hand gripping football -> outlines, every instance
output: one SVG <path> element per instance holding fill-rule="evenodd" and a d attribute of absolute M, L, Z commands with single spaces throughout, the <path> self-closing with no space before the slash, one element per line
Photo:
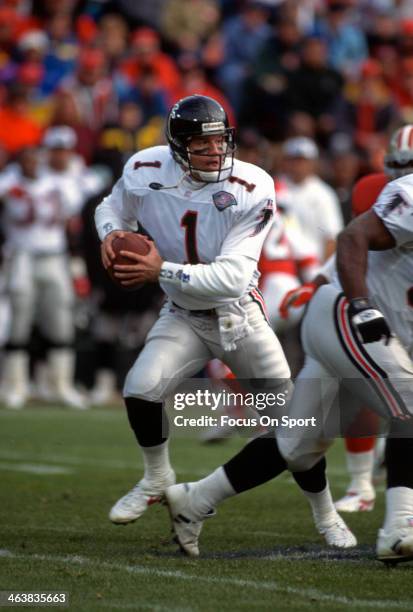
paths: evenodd
<path fill-rule="evenodd" d="M 110 267 L 107 270 L 112 280 L 120 287 L 125 290 L 135 290 L 142 287 L 144 283 L 139 283 L 126 287 L 122 285 L 119 279 L 114 276 L 114 265 L 126 265 L 134 263 L 131 259 L 121 254 L 121 251 L 129 251 L 141 255 L 147 255 L 149 251 L 149 247 L 144 237 L 139 234 L 128 232 L 122 237 L 115 237 L 112 243 L 112 247 L 115 254 L 115 258 L 112 262 Z"/>

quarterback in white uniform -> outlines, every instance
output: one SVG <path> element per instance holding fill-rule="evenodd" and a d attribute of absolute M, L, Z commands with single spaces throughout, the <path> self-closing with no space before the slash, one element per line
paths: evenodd
<path fill-rule="evenodd" d="M 351 393 L 350 406 L 344 402 L 344 412 L 354 403 L 354 396 L 388 420 L 389 430 L 386 452 L 388 471 L 385 521 L 377 539 L 377 555 L 380 560 L 392 563 L 413 559 L 413 479 L 411 470 L 413 409 L 413 311 L 412 307 L 413 231 L 413 175 L 411 174 L 387 184 L 372 209 L 354 220 L 339 237 L 337 256 L 339 281 L 320 287 L 311 301 L 303 322 L 302 337 L 307 360 L 298 377 L 289 409 L 289 418 L 316 418 L 316 430 L 301 428 L 289 436 L 277 432 L 278 449 L 292 470 L 303 470 L 302 474 L 323 468 L 323 456 L 331 442 L 331 417 L 338 416 L 335 403 L 340 387 Z M 247 445 L 239 455 L 201 482 L 170 487 L 166 493 L 177 536 L 185 552 L 197 551 L 201 522 L 211 508 L 223 499 L 235 494 L 227 477 L 229 465 L 236 463 L 238 470 L 242 470 L 243 463 L 255 460 Z M 311 501 L 314 509 L 332 505 L 330 491 L 314 487 Z M 273 477 L 283 469 L 278 456 L 273 454 Z M 185 519 L 175 521 L 178 514 Z"/>
<path fill-rule="evenodd" d="M 132 260 L 130 265 L 115 265 L 116 276 L 126 286 L 141 282 L 160 282 L 168 298 L 158 320 L 148 334 L 144 348 L 125 379 L 124 395 L 129 421 L 142 451 L 145 466 L 143 479 L 114 505 L 109 514 L 112 523 L 126 524 L 139 518 L 150 504 L 161 499 L 166 488 L 175 482 L 175 474 L 169 462 L 167 422 L 162 403 L 184 378 L 194 375 L 214 357 L 221 359 L 238 378 L 265 380 L 265 391 L 291 394 L 290 371 L 279 342 L 265 317 L 263 300 L 256 287 L 258 279 L 257 264 L 262 246 L 270 228 L 275 199 L 273 179 L 262 170 L 250 164 L 234 160 L 234 129 L 229 127 L 226 113 L 216 101 L 196 94 L 180 100 L 170 111 L 167 122 L 168 147 L 155 147 L 136 154 L 127 162 L 123 175 L 109 196 L 96 209 L 96 224 L 102 243 L 102 262 L 107 268 L 114 257 L 112 242 L 115 237 L 137 229 L 138 220 L 155 242 L 148 242 L 150 249 L 146 257 L 124 252 Z M 327 523 L 320 521 L 319 528 L 329 543 L 344 546 L 355 545 L 354 537 L 334 510 Z M 231 481 L 234 488 L 246 478 L 255 480 L 256 464 L 251 462 L 242 472 L 234 470 Z M 254 445 L 259 456 L 266 449 L 276 447 L 274 434 L 258 438 Z M 259 476 L 265 480 L 273 462 L 272 457 Z"/>
<path fill-rule="evenodd" d="M 111 509 L 110 518 L 114 523 L 128 523 L 139 517 L 153 501 L 158 500 L 167 486 L 175 482 L 175 475 L 169 461 L 166 423 L 162 403 L 182 380 L 197 373 L 214 357 L 222 359 L 239 378 L 266 378 L 273 390 L 289 390 L 290 371 L 279 342 L 265 319 L 263 300 L 257 288 L 257 263 L 264 240 L 270 228 L 275 204 L 273 179 L 257 166 L 234 160 L 234 129 L 229 127 L 226 113 L 216 101 L 208 97 L 193 95 L 180 101 L 171 109 L 167 124 L 168 146 L 155 147 L 138 152 L 127 162 L 122 176 L 111 193 L 96 209 L 96 225 L 102 244 L 102 260 L 106 268 L 113 257 L 111 245 L 114 238 L 125 231 L 136 231 L 138 221 L 151 237 L 149 254 L 143 258 L 130 252 L 131 265 L 114 267 L 124 286 L 138 282 L 159 282 L 168 298 L 156 323 L 148 334 L 144 348 L 125 379 L 124 396 L 130 423 L 143 452 L 145 467 L 144 478 Z"/>
<path fill-rule="evenodd" d="M 72 394 L 73 358 L 71 347 L 74 337 L 74 331 L 72 311 L 73 305 L 73 294 L 66 253 L 65 226 L 67 219 L 79 211 L 81 203 L 75 189 L 67 189 L 67 185 L 51 174 L 38 172 L 38 152 L 34 149 L 25 149 L 20 154 L 19 163 L 11 165 L 0 175 L 0 196 L 3 202 L 2 219 L 5 237 L 4 251 L 6 278 L 6 288 L 11 304 L 11 321 L 3 373 L 3 384 L 6 405 L 12 408 L 22 408 L 28 397 L 28 359 L 27 348 L 33 324 L 37 319 L 45 337 L 50 341 L 52 348 L 50 353 L 51 371 L 57 399 L 80 408 L 79 399 Z"/>
<path fill-rule="evenodd" d="M 112 507 L 109 517 L 113 523 L 126 524 L 139 518 L 150 504 L 160 500 L 166 488 L 175 482 L 175 475 L 169 461 L 167 423 L 163 409 L 163 401 L 184 378 L 194 375 L 214 357 L 221 359 L 238 378 L 265 379 L 265 391 L 290 393 L 289 368 L 279 343 L 265 317 L 262 298 L 256 287 L 258 279 L 257 262 L 272 219 L 275 195 L 272 178 L 256 166 L 234 160 L 234 129 L 229 127 L 226 113 L 216 101 L 205 96 L 195 95 L 180 100 L 171 110 L 167 122 L 168 147 L 155 147 L 136 154 L 127 162 L 123 175 L 111 194 L 96 210 L 96 225 L 102 241 L 102 262 L 107 268 L 114 256 L 111 245 L 114 238 L 126 230 L 135 231 L 138 220 L 153 239 L 147 256 L 125 252 L 132 261 L 130 265 L 114 265 L 118 278 L 126 286 L 141 282 L 160 282 L 168 298 L 158 320 L 148 334 L 145 346 L 126 378 L 124 395 L 129 421 L 143 453 L 144 478 Z M 334 511 L 333 524 L 319 526 L 328 541 L 343 546 L 354 544 L 354 538 Z M 232 485 L 256 473 L 256 464 L 251 464 L 241 473 L 233 473 Z M 257 439 L 257 452 L 275 445 L 274 435 Z M 269 464 L 263 467 L 262 478 L 272 466 L 272 457 Z"/>

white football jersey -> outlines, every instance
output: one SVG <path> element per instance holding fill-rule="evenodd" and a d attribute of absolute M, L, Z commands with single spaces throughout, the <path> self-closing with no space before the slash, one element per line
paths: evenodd
<path fill-rule="evenodd" d="M 389 183 L 385 186 L 373 208 L 374 212 L 378 215 L 394 238 L 397 246 L 390 250 L 369 252 L 367 279 L 370 293 L 376 299 L 377 303 L 384 313 L 391 327 L 410 353 L 413 349 L 413 173 Z"/>
<path fill-rule="evenodd" d="M 160 285 L 173 301 L 183 308 L 194 309 L 208 309 L 233 301 L 234 297 L 222 295 L 222 285 L 200 279 L 211 266 L 200 265 L 228 259 L 239 260 L 240 271 L 243 263 L 248 259 L 251 263 L 248 269 L 247 292 L 255 288 L 259 277 L 256 267 L 264 240 L 270 228 L 275 204 L 275 197 L 273 179 L 263 170 L 251 164 L 235 160 L 232 177 L 219 183 L 199 183 L 191 179 L 174 160 L 167 145 L 143 150 L 130 158 L 125 167 L 122 177 L 109 195 L 96 210 L 96 223 L 100 238 L 115 229 L 136 230 L 138 221 L 153 239 L 161 256 L 165 261 L 161 274 Z M 160 186 L 173 188 L 159 190 Z"/>
<path fill-rule="evenodd" d="M 19 251 L 25 251 L 35 254 L 61 253 L 65 251 L 66 247 L 65 222 L 69 217 L 78 212 L 80 203 L 75 187 L 72 182 L 44 173 L 33 179 L 23 176 L 18 165 L 14 165 L 7 168 L 0 176 L 0 197 L 3 203 L 2 216 L 2 221 L 5 237 L 4 253 L 8 254 Z"/>
<path fill-rule="evenodd" d="M 413 173 L 386 184 L 373 207 L 375 212 L 395 239 L 397 245 L 392 249 L 381 251 L 369 251 L 368 260 L 367 282 L 369 293 L 385 316 L 391 328 L 397 335 L 409 353 L 413 355 Z M 339 286 L 338 276 L 335 271 L 333 284 Z"/>
<path fill-rule="evenodd" d="M 41 171 L 65 182 L 66 182 L 71 195 L 72 200 L 77 197 L 81 205 L 89 198 L 98 194 L 108 187 L 111 181 L 111 172 L 104 165 L 87 166 L 81 156 L 73 153 L 66 170 L 57 171 L 45 163 Z"/>
<path fill-rule="evenodd" d="M 343 220 L 339 202 L 334 190 L 317 176 L 309 176 L 302 184 L 294 183 L 287 178 L 284 180 L 288 189 L 290 206 L 287 212 L 295 215 L 303 235 L 320 262 L 324 260 L 325 248 L 325 241 L 334 240 L 343 227 Z"/>

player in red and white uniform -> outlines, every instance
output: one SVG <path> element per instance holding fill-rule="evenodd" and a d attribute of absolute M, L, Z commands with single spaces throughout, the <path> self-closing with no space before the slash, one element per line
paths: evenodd
<path fill-rule="evenodd" d="M 315 251 L 301 231 L 299 225 L 291 212 L 290 195 L 286 184 L 280 181 L 275 184 L 277 200 L 277 211 L 268 236 L 265 240 L 258 266 L 261 275 L 259 283 L 267 308 L 269 320 L 273 328 L 277 333 L 283 331 L 297 324 L 302 316 L 302 312 L 297 308 L 287 320 L 280 315 L 280 305 L 286 293 L 301 286 L 302 281 L 306 282 L 313 278 L 319 266 L 319 261 Z"/>
<path fill-rule="evenodd" d="M 347 489 L 345 496 L 336 502 L 336 508 L 341 512 L 352 512 L 372 510 L 374 506 L 375 492 L 373 484 L 373 473 L 375 464 L 380 466 L 384 452 L 385 441 L 382 437 L 376 440 L 374 436 L 353 437 L 346 437 L 346 461 L 351 480 Z M 389 144 L 389 148 L 384 160 L 385 172 L 371 174 L 363 177 L 355 184 L 352 194 L 352 208 L 353 216 L 357 216 L 370 209 L 389 180 L 403 176 L 413 171 L 413 125 L 407 125 L 394 131 Z M 284 297 L 282 309 L 286 317 L 294 310 L 296 304 L 301 306 L 310 300 L 317 285 L 311 284 L 303 289 L 293 290 Z M 370 431 L 374 431 L 374 415 L 365 413 L 360 419 L 369 419 L 368 427 Z M 325 283 L 330 279 L 328 269 L 333 270 L 334 266 L 325 267 Z M 355 429 L 361 431 L 362 423 L 355 422 Z"/>
<path fill-rule="evenodd" d="M 65 225 L 67 220 L 79 211 L 81 200 L 72 184 L 68 184 L 45 172 L 39 173 L 38 164 L 38 150 L 29 147 L 20 153 L 19 162 L 8 167 L 0 176 L 0 197 L 2 201 L 2 220 L 5 237 L 4 252 L 7 286 L 12 315 L 4 365 L 3 378 L 4 400 L 9 408 L 22 408 L 29 396 L 28 356 L 27 350 L 33 324 L 36 320 L 53 348 L 50 352 L 51 376 L 54 383 L 56 399 L 68 405 L 79 408 L 84 407 L 84 403 L 73 388 L 73 356 L 72 345 L 74 336 L 73 313 L 73 294 L 66 253 Z"/>
<path fill-rule="evenodd" d="M 49 127 L 45 132 L 42 143 L 44 158 L 40 172 L 59 183 L 64 191 L 79 200 L 81 205 L 76 207 L 76 215 L 69 219 L 66 227 L 66 231 L 71 246 L 78 244 L 78 235 L 81 229 L 80 211 L 87 199 L 102 192 L 110 184 L 110 173 L 100 169 L 86 166 L 82 157 L 75 152 L 77 141 L 76 132 L 69 126 L 62 125 Z M 48 400 L 53 399 L 53 390 L 49 384 L 52 379 L 50 365 L 47 361 L 37 360 L 33 372 L 33 390 L 40 399 Z M 89 287 L 85 262 L 80 253 L 72 253 L 67 263 L 71 271 L 72 281 L 75 292 L 78 297 L 83 298 Z M 72 349 L 68 347 L 66 359 L 67 364 L 71 363 L 73 368 L 74 357 Z M 71 394 L 73 401 L 77 394 L 73 388 Z M 85 402 L 79 396 L 79 401 Z M 54 354 L 50 353 L 52 359 Z M 92 404 L 94 398 L 92 394 Z"/>
<path fill-rule="evenodd" d="M 306 362 L 298 377 L 289 409 L 289 418 L 310 419 L 310 425 L 287 435 L 278 429 L 275 445 L 263 455 L 252 442 L 226 464 L 202 480 L 195 483 L 172 486 L 165 491 L 175 532 L 182 548 L 187 552 L 198 551 L 198 542 L 203 520 L 220 501 L 272 478 L 285 469 L 281 456 L 286 460 L 290 469 L 302 471 L 302 476 L 325 468 L 323 456 L 340 430 L 339 417 L 335 409 L 339 390 L 349 393 L 349 403 L 344 403 L 344 414 L 354 406 L 355 398 L 387 419 L 390 431 L 386 449 L 388 472 L 385 521 L 377 539 L 377 556 L 382 561 L 394 563 L 413 559 L 413 474 L 411 468 L 413 440 L 413 313 L 412 302 L 413 232 L 413 173 L 387 184 L 371 210 L 353 220 L 339 238 L 337 256 L 339 279 L 320 287 L 310 302 L 303 321 L 302 334 Z M 324 489 L 313 486 L 308 495 L 316 520 L 319 512 L 334 507 L 327 483 Z M 230 481 L 232 472 L 242 473 L 250 463 L 258 460 L 264 465 L 272 464 L 271 474 L 266 469 L 265 479 L 258 473 L 252 481 L 250 474 L 235 488 Z"/>
<path fill-rule="evenodd" d="M 320 262 L 326 261 L 334 251 L 336 238 L 343 226 L 342 214 L 338 199 L 333 189 L 316 174 L 316 167 L 319 154 L 317 146 L 312 139 L 305 137 L 295 137 L 287 140 L 283 146 L 284 161 L 286 173 L 284 179 L 290 194 L 290 213 L 294 215 L 303 235 Z"/>
<path fill-rule="evenodd" d="M 172 108 L 167 121 L 167 136 L 169 147 L 156 147 L 139 152 L 127 162 L 121 179 L 96 211 L 96 225 L 102 241 L 102 261 L 107 268 L 114 256 L 111 246 L 114 237 L 137 229 L 137 220 L 153 238 L 147 257 L 125 252 L 132 261 L 130 265 L 114 265 L 118 277 L 126 286 L 138 282 L 159 282 L 168 298 L 158 320 L 148 334 L 145 346 L 126 378 L 124 394 L 129 420 L 143 454 L 145 467 L 144 478 L 110 510 L 110 518 L 115 524 L 136 521 L 153 501 L 159 500 L 167 487 L 175 481 L 175 475 L 169 461 L 167 435 L 162 402 L 184 378 L 194 375 L 214 357 L 221 359 L 238 378 L 266 379 L 266 392 L 289 391 L 289 368 L 277 338 L 265 318 L 262 299 L 256 289 L 258 279 L 257 262 L 272 219 L 275 195 L 273 179 L 258 167 L 233 159 L 234 146 L 233 131 L 221 106 L 211 98 L 195 95 L 181 100 Z M 274 443 L 272 439 L 260 439 L 258 446 Z M 336 528 L 328 524 L 329 537 L 335 537 Z"/>

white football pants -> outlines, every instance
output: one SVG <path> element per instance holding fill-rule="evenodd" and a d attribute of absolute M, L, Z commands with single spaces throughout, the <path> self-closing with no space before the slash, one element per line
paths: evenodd
<path fill-rule="evenodd" d="M 279 448 L 292 471 L 307 470 L 317 463 L 333 441 L 329 436 L 333 430 L 337 436 L 345 418 L 346 406 L 350 410 L 359 405 L 367 405 L 384 417 L 395 417 L 406 424 L 413 413 L 413 363 L 397 338 L 392 338 L 387 347 L 383 341 L 363 344 L 352 327 L 347 313 L 349 302 L 338 290 L 330 285 L 320 287 L 311 301 L 303 321 L 302 338 L 306 359 L 305 364 L 296 381 L 293 395 L 288 407 L 289 418 L 303 419 L 315 417 L 316 425 L 311 424 L 288 431 L 278 428 L 277 437 Z"/>
<path fill-rule="evenodd" d="M 74 334 L 73 308 L 74 298 L 72 283 L 70 276 L 68 258 L 64 255 L 50 255 L 34 256 L 29 253 L 21 252 L 11 257 L 7 264 L 7 290 L 11 305 L 11 316 L 9 341 L 14 344 L 23 345 L 29 341 L 34 322 L 37 321 L 41 330 L 45 337 L 57 344 L 68 344 L 73 342 Z"/>
<path fill-rule="evenodd" d="M 144 348 L 128 374 L 124 386 L 124 397 L 136 397 L 155 402 L 163 401 L 183 380 L 197 374 L 213 357 L 222 360 L 238 378 L 266 379 L 265 391 L 272 392 L 282 384 L 284 390 L 289 387 L 290 370 L 279 341 L 267 321 L 259 305 L 248 296 L 244 305 L 253 333 L 237 342 L 237 350 L 224 352 L 221 345 L 217 318 L 213 316 L 195 315 L 188 311 L 177 308 L 168 301 L 164 306 L 157 321 L 148 334 Z M 272 383 L 268 380 L 274 381 L 274 387 L 270 388 Z"/>

